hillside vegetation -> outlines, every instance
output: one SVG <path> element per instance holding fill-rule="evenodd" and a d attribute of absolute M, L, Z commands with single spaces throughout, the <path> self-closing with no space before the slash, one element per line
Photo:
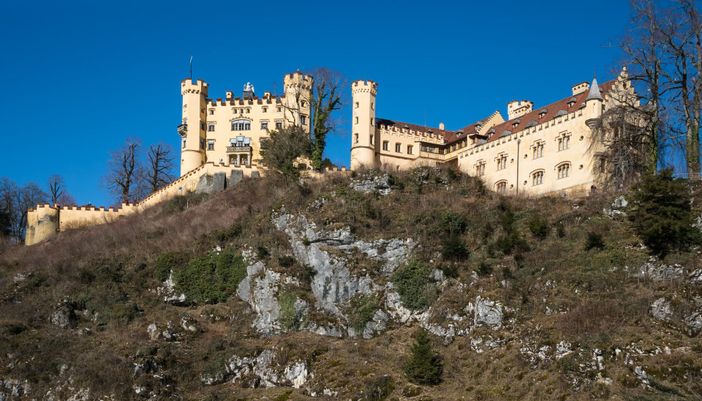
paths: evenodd
<path fill-rule="evenodd" d="M 702 280 L 696 223 L 700 197 L 694 187 L 666 187 L 667 193 L 693 194 L 691 203 L 672 200 L 667 217 L 679 222 L 672 235 L 664 218 L 654 221 L 646 202 L 659 202 L 638 194 L 601 194 L 585 198 L 504 198 L 486 190 L 479 181 L 450 170 L 420 169 L 390 175 L 373 171 L 303 183 L 274 177 L 244 181 L 236 187 L 212 196 L 185 196 L 112 224 L 61 233 L 56 239 L 31 247 L 7 248 L 0 256 L 0 400 L 595 400 L 702 400 Z M 669 244 L 651 240 L 657 235 L 670 239 Z"/>

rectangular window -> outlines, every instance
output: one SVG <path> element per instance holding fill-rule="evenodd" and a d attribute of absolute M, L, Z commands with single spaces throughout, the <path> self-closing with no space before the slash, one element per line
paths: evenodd
<path fill-rule="evenodd" d="M 400 143 L 396 143 L 395 146 L 395 152 L 400 153 L 401 153 L 401 145 Z"/>
<path fill-rule="evenodd" d="M 564 135 L 558 138 L 558 150 L 560 151 L 565 150 L 569 148 L 569 145 L 570 135 Z"/>
<path fill-rule="evenodd" d="M 507 166 L 507 155 L 500 155 L 497 160 L 497 171 L 505 169 Z"/>
<path fill-rule="evenodd" d="M 209 151 L 213 151 L 214 149 L 214 145 L 215 141 L 213 140 L 208 140 L 207 145 L 207 150 Z"/>
<path fill-rule="evenodd" d="M 183 139 L 182 142 L 182 148 L 185 149 L 186 147 L 186 139 Z"/>
<path fill-rule="evenodd" d="M 262 107 L 262 112 L 265 113 L 267 112 L 267 107 Z"/>
<path fill-rule="evenodd" d="M 359 134 L 357 133 L 355 134 L 354 135 L 354 143 L 357 144 L 358 144 L 359 140 Z"/>
<path fill-rule="evenodd" d="M 369 141 L 371 145 L 374 145 L 374 136 L 372 135 L 369 136 Z"/>
<path fill-rule="evenodd" d="M 539 142 L 535 144 L 533 148 L 533 159 L 537 159 L 543 157 L 543 153 L 544 145 L 542 142 Z"/>
<path fill-rule="evenodd" d="M 209 109 L 209 114 L 212 115 L 214 114 L 215 109 L 211 109 L 213 108 Z"/>
<path fill-rule="evenodd" d="M 411 145 L 407 145 L 407 154 L 413 154 L 413 146 Z"/>
<path fill-rule="evenodd" d="M 382 150 L 387 151 L 389 146 L 389 142 L 387 141 L 383 141 L 382 146 Z"/>
<path fill-rule="evenodd" d="M 275 125 L 276 130 L 279 130 L 283 128 L 282 126 L 282 122 L 281 121 L 277 121 L 276 120 Z"/>
<path fill-rule="evenodd" d="M 267 130 L 268 128 L 268 122 L 266 121 L 262 121 L 260 126 L 261 130 Z"/>
<path fill-rule="evenodd" d="M 354 123 L 357 124 L 359 124 L 359 117 L 355 117 Z"/>
<path fill-rule="evenodd" d="M 215 125 L 213 124 L 209 124 L 208 127 L 208 132 L 214 132 L 215 130 Z"/>
<path fill-rule="evenodd" d="M 305 115 L 301 115 L 300 117 L 301 123 L 302 125 L 306 125 L 307 117 Z"/>

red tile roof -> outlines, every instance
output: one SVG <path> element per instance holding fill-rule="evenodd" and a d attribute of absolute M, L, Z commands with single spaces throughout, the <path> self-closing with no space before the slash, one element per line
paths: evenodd
<path fill-rule="evenodd" d="M 561 110 L 570 113 L 584 107 L 584 103 L 589 91 L 586 90 L 574 96 L 569 96 L 560 100 L 542 107 L 536 107 L 530 112 L 519 117 L 496 125 L 489 130 L 489 135 L 488 142 L 496 140 L 506 131 L 514 133 L 524 130 L 532 121 L 537 124 L 540 124 L 556 117 Z M 383 125 L 405 128 L 421 133 L 429 133 L 438 134 L 444 137 L 444 144 L 448 145 L 458 141 L 464 139 L 467 135 L 477 133 L 477 126 L 485 123 L 492 115 L 456 131 L 446 130 L 387 119 L 376 119 L 376 127 Z M 598 85 L 604 96 L 612 87 L 616 80 L 611 80 Z M 575 103 L 570 108 L 568 105 L 573 99 Z M 539 117 L 539 115 L 542 111 L 546 111 L 543 116 Z M 516 127 L 513 124 L 518 123 Z"/>

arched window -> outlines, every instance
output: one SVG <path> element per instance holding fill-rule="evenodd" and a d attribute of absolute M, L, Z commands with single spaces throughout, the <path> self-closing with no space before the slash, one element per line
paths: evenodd
<path fill-rule="evenodd" d="M 557 171 L 557 175 L 558 179 L 567 178 L 569 175 L 570 166 L 571 166 L 569 162 L 565 162 L 560 164 L 556 167 Z"/>
<path fill-rule="evenodd" d="M 544 171 L 542 170 L 538 170 L 531 173 L 532 185 L 533 186 L 535 186 L 543 184 Z"/>
<path fill-rule="evenodd" d="M 495 188 L 496 192 L 501 193 L 505 193 L 507 188 L 507 182 L 504 180 L 500 181 L 499 181 L 495 184 Z"/>

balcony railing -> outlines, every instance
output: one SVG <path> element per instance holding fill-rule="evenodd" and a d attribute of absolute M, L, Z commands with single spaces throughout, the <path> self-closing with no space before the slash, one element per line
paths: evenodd
<path fill-rule="evenodd" d="M 187 124 L 179 124 L 177 127 L 177 131 L 179 135 L 183 136 L 186 135 L 187 131 Z"/>
<path fill-rule="evenodd" d="M 228 154 L 229 153 L 250 153 L 252 149 L 251 146 L 227 146 L 226 150 Z"/>

